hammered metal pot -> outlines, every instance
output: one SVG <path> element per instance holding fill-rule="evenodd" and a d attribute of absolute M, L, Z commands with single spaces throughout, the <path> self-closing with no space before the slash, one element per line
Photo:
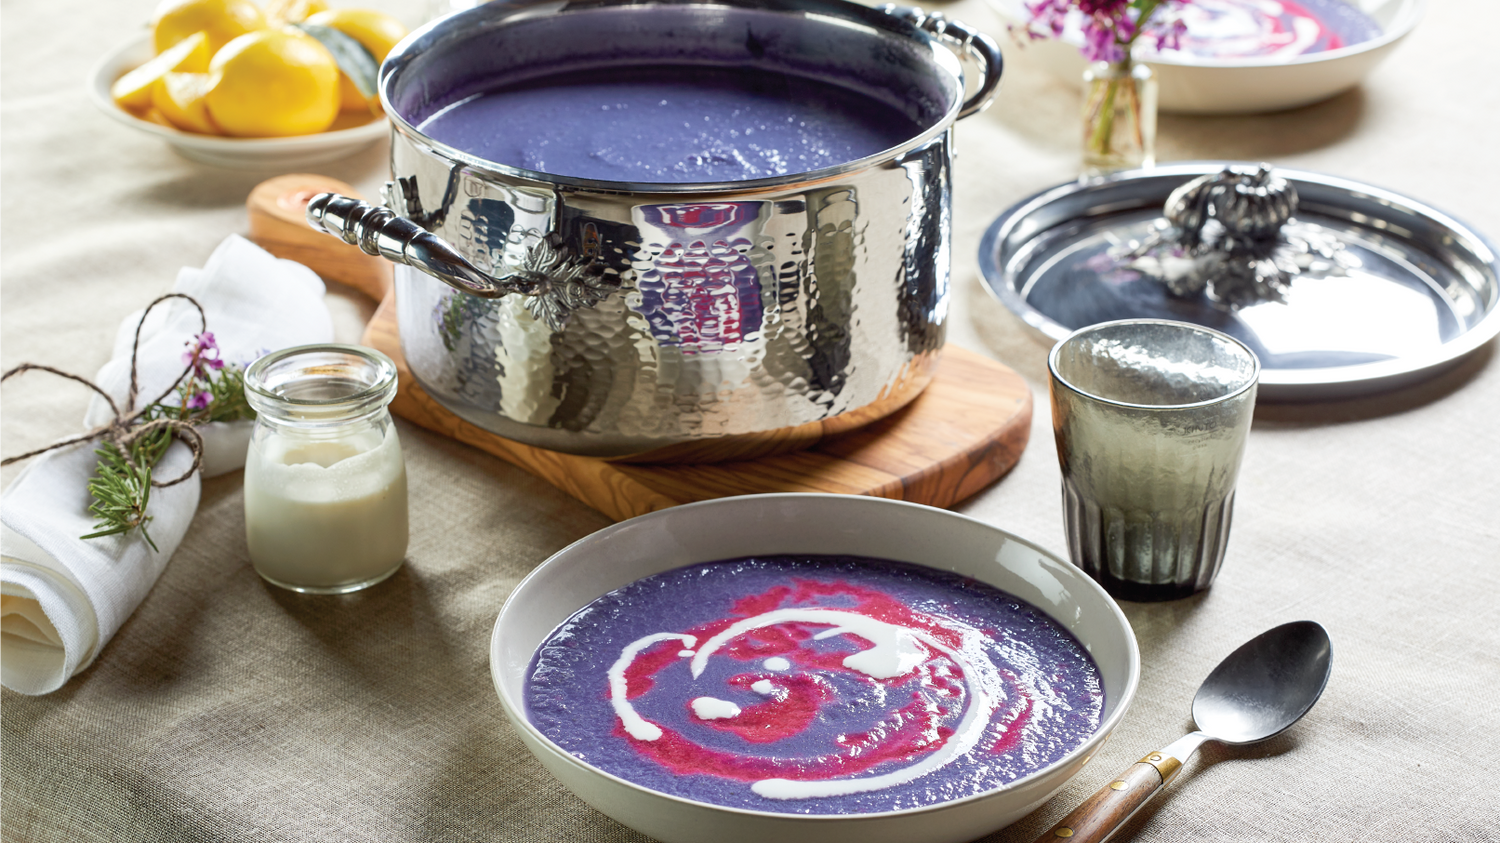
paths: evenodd
<path fill-rule="evenodd" d="M 588 1 L 520 6 L 495 2 L 433 22 L 397 46 L 381 69 L 381 96 L 393 124 L 392 171 L 382 208 L 327 194 L 314 198 L 307 213 L 314 225 L 395 262 L 402 352 L 421 387 L 459 417 L 508 439 L 568 453 L 642 461 L 739 459 L 799 447 L 886 415 L 912 400 L 931 379 L 944 341 L 949 298 L 952 132 L 955 121 L 986 106 L 1000 81 L 1001 57 L 992 40 L 958 23 L 911 8 L 872 9 L 840 0 L 634 2 Z M 636 184 L 554 176 L 487 161 L 429 139 L 416 127 L 448 103 L 525 75 L 646 63 L 766 68 L 836 82 L 901 108 L 923 131 L 895 148 L 839 166 L 776 178 L 717 184 Z M 984 75 L 965 101 L 963 66 L 955 52 L 972 57 Z"/>

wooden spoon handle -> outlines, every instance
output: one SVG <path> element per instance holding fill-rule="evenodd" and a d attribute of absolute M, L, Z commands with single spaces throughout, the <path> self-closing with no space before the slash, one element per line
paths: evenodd
<path fill-rule="evenodd" d="M 1064 839 L 1072 843 L 1100 843 L 1108 838 L 1173 777 L 1181 766 L 1177 759 L 1162 752 L 1153 752 L 1130 767 L 1126 772 L 1109 783 L 1037 839 L 1036 843 L 1055 843 Z"/>

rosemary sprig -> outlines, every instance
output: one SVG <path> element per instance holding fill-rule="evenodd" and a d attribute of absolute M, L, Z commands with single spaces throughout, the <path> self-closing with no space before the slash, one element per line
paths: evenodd
<path fill-rule="evenodd" d="M 209 396 L 209 403 L 204 412 L 203 420 L 207 422 L 246 420 L 253 420 L 257 414 L 249 404 L 244 391 L 244 371 L 236 366 L 228 366 L 218 372 L 217 376 L 207 380 L 205 384 Z M 189 388 L 185 384 L 179 391 L 184 394 Z M 188 396 L 182 401 L 185 405 L 192 397 Z"/>
<path fill-rule="evenodd" d="M 139 528 L 144 539 L 154 551 L 160 552 L 145 527 L 152 517 L 147 514 L 151 488 L 151 472 L 155 462 L 144 459 L 151 448 L 132 444 L 134 465 L 125 459 L 119 448 L 113 443 L 106 443 L 94 452 L 100 459 L 93 478 L 89 481 L 88 488 L 94 501 L 89 510 L 97 520 L 94 532 L 80 538 L 89 539 L 124 533 Z M 170 443 L 170 432 L 162 429 L 160 437 Z M 142 439 L 154 439 L 159 437 L 151 436 Z"/>
<path fill-rule="evenodd" d="M 152 484 L 152 472 L 164 455 L 173 438 L 171 428 L 160 428 L 131 441 L 129 461 L 115 443 L 107 442 L 94 452 L 101 458 L 87 487 L 94 501 L 89 510 L 97 520 L 93 532 L 80 538 L 87 539 L 126 533 L 138 528 L 151 548 L 160 552 L 145 527 L 152 517 L 147 512 Z M 216 343 L 211 333 L 205 331 L 189 342 L 189 351 L 183 356 L 191 368 L 188 376 L 169 399 L 148 405 L 138 417 L 140 425 L 160 419 L 170 419 L 198 425 L 210 422 L 254 419 L 256 415 L 244 395 L 244 370 L 218 360 Z"/>

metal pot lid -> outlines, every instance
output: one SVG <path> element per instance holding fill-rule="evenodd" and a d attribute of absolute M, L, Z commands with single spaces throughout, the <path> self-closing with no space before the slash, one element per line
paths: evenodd
<path fill-rule="evenodd" d="M 1124 318 L 1164 318 L 1195 323 L 1230 334 L 1255 350 L 1262 363 L 1259 398 L 1270 401 L 1315 401 L 1359 396 L 1410 385 L 1444 370 L 1500 333 L 1500 261 L 1492 242 L 1453 218 L 1399 194 L 1341 178 L 1278 168 L 1274 172 L 1293 187 L 1300 201 L 1283 231 L 1293 241 L 1316 244 L 1273 294 L 1257 300 L 1217 301 L 1210 291 L 1171 292 L 1160 261 L 1139 259 L 1173 227 L 1162 210 L 1175 189 L 1228 168 L 1255 170 L 1256 165 L 1243 162 L 1183 162 L 1056 186 L 1012 206 L 989 227 L 980 246 L 980 268 L 989 290 L 1029 325 L 1056 341 L 1084 326 Z"/>

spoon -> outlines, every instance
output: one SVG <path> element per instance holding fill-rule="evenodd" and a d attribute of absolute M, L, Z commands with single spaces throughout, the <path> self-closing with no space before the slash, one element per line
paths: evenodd
<path fill-rule="evenodd" d="M 1325 630 L 1313 621 L 1301 621 L 1281 625 L 1257 636 L 1230 654 L 1207 676 L 1194 698 L 1191 715 L 1198 728 L 1163 749 L 1150 753 L 1096 793 L 1038 839 L 1036 843 L 1055 843 L 1060 837 L 1074 843 L 1098 843 L 1107 839 L 1154 795 L 1176 776 L 1185 761 L 1206 741 L 1214 740 L 1233 745 L 1250 744 L 1273 737 L 1297 722 L 1317 702 L 1331 673 L 1331 643 Z"/>

